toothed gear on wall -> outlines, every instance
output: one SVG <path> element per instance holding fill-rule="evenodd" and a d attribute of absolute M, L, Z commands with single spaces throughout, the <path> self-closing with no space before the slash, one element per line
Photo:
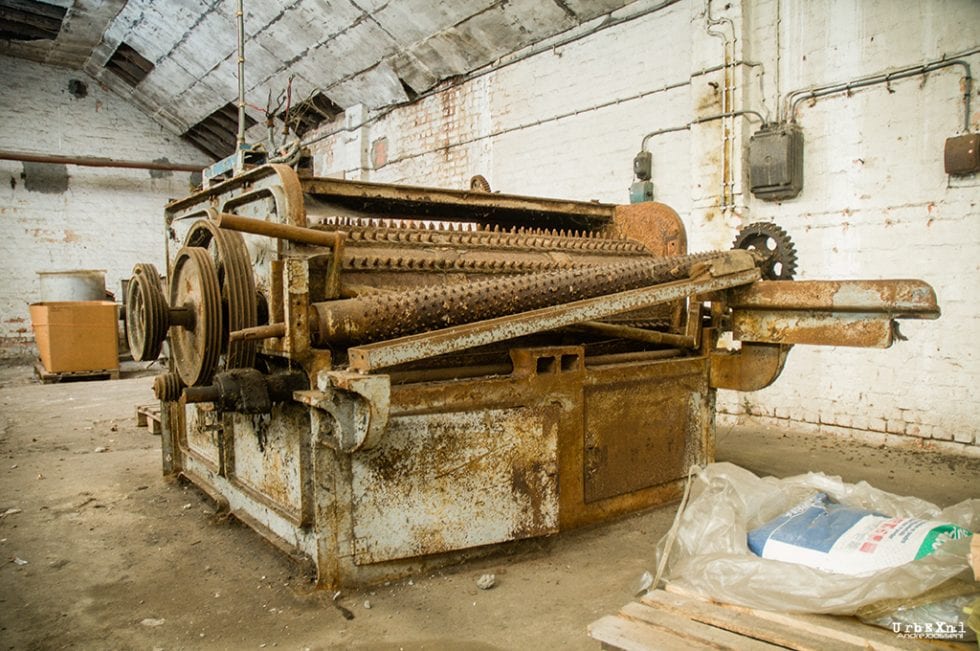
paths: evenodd
<path fill-rule="evenodd" d="M 768 259 L 760 267 L 763 279 L 768 280 L 792 280 L 797 268 L 797 253 L 791 238 L 784 229 L 771 222 L 757 222 L 744 227 L 740 231 L 733 242 L 732 248 L 758 251 L 768 254 Z"/>

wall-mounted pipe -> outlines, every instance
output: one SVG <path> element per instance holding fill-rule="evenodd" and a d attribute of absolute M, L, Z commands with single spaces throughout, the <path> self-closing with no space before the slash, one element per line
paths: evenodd
<path fill-rule="evenodd" d="M 0 150 L 0 160 L 8 160 L 22 162 L 28 162 L 98 167 L 136 169 L 160 171 L 199 172 L 207 165 L 193 164 L 171 163 L 167 162 L 118 160 L 109 158 L 80 156 L 64 156 Z"/>
<path fill-rule="evenodd" d="M 739 110 L 736 111 L 711 115 L 698 118 L 686 124 L 677 126 L 660 129 L 651 132 L 644 135 L 641 144 L 641 151 L 646 151 L 648 141 L 654 137 L 668 133 L 686 130 L 690 129 L 694 125 L 725 118 L 731 118 L 749 115 L 756 117 L 765 125 L 766 121 L 760 112 L 753 110 Z"/>
<path fill-rule="evenodd" d="M 729 115 L 734 108 L 735 85 L 735 75 L 734 64 L 736 52 L 737 33 L 734 21 L 727 17 L 713 18 L 711 11 L 711 0 L 706 0 L 705 13 L 706 33 L 723 41 L 723 82 L 721 102 L 721 113 L 724 117 L 721 130 L 722 160 L 719 206 L 722 211 L 727 211 L 734 202 L 734 176 L 733 172 L 734 142 L 734 121 Z M 731 30 L 731 39 L 725 32 L 714 28 L 727 24 Z"/>
<path fill-rule="evenodd" d="M 926 74 L 932 71 L 954 66 L 961 66 L 965 70 L 963 99 L 965 116 L 963 128 L 965 132 L 970 132 L 970 104 L 972 89 L 972 78 L 970 65 L 963 58 L 980 53 L 979 47 L 923 64 L 911 66 L 858 78 L 853 80 L 800 89 L 787 93 L 782 103 L 785 108 L 785 115 L 791 122 L 795 122 L 797 106 L 803 101 L 880 84 L 886 84 L 892 81 Z"/>

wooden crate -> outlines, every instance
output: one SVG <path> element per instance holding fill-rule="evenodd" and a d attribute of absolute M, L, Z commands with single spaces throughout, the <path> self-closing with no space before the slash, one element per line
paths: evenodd
<path fill-rule="evenodd" d="M 638 601 L 626 605 L 618 614 L 606 616 L 592 623 L 588 628 L 589 636 L 602 643 L 602 648 L 632 651 L 716 649 L 758 650 L 791 649 L 803 651 L 824 651 L 828 649 L 859 649 L 888 651 L 922 649 L 942 649 L 963 651 L 972 648 L 970 644 L 935 640 L 902 638 L 888 630 L 863 624 L 855 618 L 819 615 L 777 613 L 712 602 L 668 587 L 668 591 L 660 590 L 648 593 Z"/>
<path fill-rule="evenodd" d="M 118 320 L 116 303 L 108 301 L 80 301 L 37 303 L 29 306 L 34 334 L 44 371 L 49 375 L 66 377 L 72 373 L 102 374 L 119 368 L 118 349 Z"/>

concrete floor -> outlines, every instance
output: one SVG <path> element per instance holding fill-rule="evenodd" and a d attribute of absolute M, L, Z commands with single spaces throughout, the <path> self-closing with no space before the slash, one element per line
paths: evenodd
<path fill-rule="evenodd" d="M 215 517 L 211 504 L 193 488 L 161 478 L 159 438 L 135 426 L 134 406 L 151 402 L 150 378 L 51 385 L 32 384 L 28 368 L 0 369 L 0 514 L 0 574 L 0 646 L 11 648 L 173 649 L 177 648 L 434 649 L 599 648 L 586 634 L 586 625 L 630 601 L 641 573 L 654 565 L 654 548 L 674 517 L 673 506 L 656 509 L 608 525 L 531 543 L 477 562 L 367 590 L 345 592 L 336 600 L 355 616 L 347 620 L 324 591 L 317 591 L 283 556 L 244 526 Z M 789 475 L 816 469 L 946 505 L 978 494 L 980 460 L 944 456 L 933 451 L 875 448 L 775 431 L 722 427 L 718 434 L 718 456 L 763 474 Z M 475 580 L 487 571 L 497 574 L 497 585 L 490 591 L 477 590 Z"/>

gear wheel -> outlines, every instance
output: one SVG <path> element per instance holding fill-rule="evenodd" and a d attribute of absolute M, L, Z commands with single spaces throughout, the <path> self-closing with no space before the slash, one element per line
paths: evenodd
<path fill-rule="evenodd" d="M 797 268 L 797 252 L 790 236 L 779 226 L 770 222 L 758 222 L 743 227 L 735 238 L 732 249 L 754 250 L 766 254 L 767 258 L 759 265 L 763 280 L 792 280 Z"/>

